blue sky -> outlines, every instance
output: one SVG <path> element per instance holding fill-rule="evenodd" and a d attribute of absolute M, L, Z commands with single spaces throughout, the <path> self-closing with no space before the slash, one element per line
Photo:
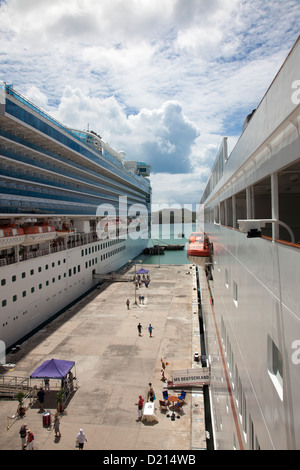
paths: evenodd
<path fill-rule="evenodd" d="M 13 84 L 16 90 L 28 98 L 69 127 L 94 130 L 115 149 L 125 151 L 127 160 L 146 161 L 152 165 L 153 203 L 198 204 L 223 136 L 227 136 L 230 151 L 240 134 L 244 118 L 257 106 L 299 35 L 300 5 L 298 0 L 148 0 L 8 0 L 0 0 L 0 79 Z"/>

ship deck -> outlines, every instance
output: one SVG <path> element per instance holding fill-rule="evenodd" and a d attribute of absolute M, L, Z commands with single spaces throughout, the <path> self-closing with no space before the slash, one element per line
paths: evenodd
<path fill-rule="evenodd" d="M 207 449 L 206 440 L 203 390 L 199 388 L 187 388 L 186 403 L 177 415 L 180 419 L 170 420 L 171 412 L 159 410 L 159 402 L 166 385 L 161 379 L 161 357 L 168 362 L 165 373 L 166 379 L 171 379 L 171 370 L 202 367 L 194 359 L 194 353 L 200 351 L 200 336 L 195 294 L 195 268 L 190 265 L 143 265 L 149 272 L 151 279 L 150 285 L 137 290 L 137 305 L 135 305 L 135 288 L 132 282 L 107 282 L 90 293 L 21 345 L 21 349 L 8 355 L 7 362 L 16 364 L 14 370 L 6 373 L 8 377 L 19 376 L 28 377 L 43 361 L 53 358 L 75 361 L 78 388 L 60 419 L 61 439 L 55 438 L 55 431 L 43 427 L 43 417 L 36 404 L 27 409 L 25 419 L 14 421 L 10 419 L 17 411 L 17 400 L 0 399 L 0 419 L 2 426 L 0 437 L 0 449 L 21 450 L 19 431 L 21 424 L 25 422 L 35 435 L 34 445 L 36 450 L 75 450 L 75 438 L 82 427 L 88 439 L 84 450 L 157 450 L 195 451 Z M 149 381 L 153 384 L 156 396 L 155 409 L 158 422 L 148 424 L 137 420 L 137 402 L 140 394 L 146 399 Z M 149 337 L 147 329 L 150 322 L 154 327 L 153 338 Z M 48 403 L 46 394 L 45 409 L 55 413 L 55 409 Z M 137 325 L 140 321 L 143 327 L 142 336 L 138 336 Z M 145 295 L 145 305 L 139 305 L 138 296 Z M 169 389 L 169 395 L 180 394 L 180 389 Z M 41 381 L 32 379 L 30 384 L 40 386 Z M 125 303 L 128 297 L 131 302 L 129 311 Z M 124 272 L 124 276 L 134 272 L 134 267 L 129 271 Z M 55 380 L 50 380 L 50 388 L 56 385 Z M 9 430 L 4 428 L 9 422 Z"/>

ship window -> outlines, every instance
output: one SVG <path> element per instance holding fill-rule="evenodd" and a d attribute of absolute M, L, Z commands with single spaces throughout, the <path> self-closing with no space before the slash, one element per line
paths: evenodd
<path fill-rule="evenodd" d="M 1 282 L 1 286 L 4 286 L 6 284 L 6 280 L 4 279 L 2 279 Z"/>
<path fill-rule="evenodd" d="M 34 270 L 32 268 L 30 271 L 30 275 L 34 275 Z"/>
<path fill-rule="evenodd" d="M 272 339 L 268 334 L 267 341 L 267 345 L 268 373 L 279 396 L 282 401 L 283 399 L 283 362 L 281 353 Z"/>
<path fill-rule="evenodd" d="M 2 307 L 5 307 L 7 304 L 7 300 L 3 300 L 2 303 Z"/>
<path fill-rule="evenodd" d="M 238 286 L 236 282 L 234 280 L 233 283 L 233 300 L 237 308 L 238 304 Z"/>
<path fill-rule="evenodd" d="M 13 301 L 14 303 L 17 299 L 17 295 L 14 295 L 13 297 Z"/>
<path fill-rule="evenodd" d="M 13 275 L 12 278 L 12 282 L 15 282 L 16 280 L 16 275 Z"/>
<path fill-rule="evenodd" d="M 229 269 L 225 268 L 225 285 L 228 289 L 229 287 L 229 275 L 228 270 Z"/>
<path fill-rule="evenodd" d="M 42 284 L 39 284 L 39 288 L 41 291 L 42 287 Z"/>
<path fill-rule="evenodd" d="M 31 289 L 31 293 L 34 293 L 35 289 L 33 286 Z"/>
<path fill-rule="evenodd" d="M 40 266 L 38 269 L 38 272 L 41 272 L 42 270 L 42 268 Z"/>
<path fill-rule="evenodd" d="M 47 287 L 49 285 L 49 281 L 47 279 L 46 284 Z"/>
<path fill-rule="evenodd" d="M 26 273 L 24 271 L 22 274 L 22 278 L 25 278 L 26 277 Z"/>
<path fill-rule="evenodd" d="M 26 297 L 26 291 L 23 291 L 22 294 L 23 297 Z"/>

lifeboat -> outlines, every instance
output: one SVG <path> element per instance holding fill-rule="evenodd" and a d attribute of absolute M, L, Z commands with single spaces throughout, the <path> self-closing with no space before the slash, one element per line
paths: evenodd
<path fill-rule="evenodd" d="M 76 233 L 74 228 L 73 227 L 71 222 L 67 221 L 65 222 L 63 222 L 62 227 L 61 229 L 57 230 L 57 236 L 62 237 L 68 237 L 68 236 Z"/>
<path fill-rule="evenodd" d="M 48 241 L 53 240 L 56 236 L 56 230 L 54 226 L 45 223 L 45 224 L 29 226 L 24 228 L 25 239 L 22 245 L 25 246 L 42 243 L 46 241 Z"/>
<path fill-rule="evenodd" d="M 206 235 L 200 232 L 195 232 L 190 235 L 187 253 L 188 258 L 190 262 L 200 265 L 204 267 L 209 258 L 209 241 Z"/>
<path fill-rule="evenodd" d="M 9 249 L 15 246 L 20 245 L 22 244 L 25 238 L 24 232 L 22 228 L 18 227 L 17 227 L 13 224 L 9 224 L 4 226 L 0 226 L 0 250 Z"/>

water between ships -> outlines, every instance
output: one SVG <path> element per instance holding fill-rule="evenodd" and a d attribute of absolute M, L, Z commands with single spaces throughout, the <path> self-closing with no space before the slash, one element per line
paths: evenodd
<path fill-rule="evenodd" d="M 187 245 L 190 234 L 195 230 L 195 224 L 189 223 L 184 224 L 176 224 L 154 225 L 152 226 L 151 235 L 147 246 L 152 247 L 157 244 L 162 245 L 184 245 L 184 250 L 165 250 L 164 254 L 159 256 L 157 255 L 140 255 L 138 258 L 142 260 L 144 264 L 168 264 L 172 265 L 183 264 L 191 264 L 187 257 Z"/>

